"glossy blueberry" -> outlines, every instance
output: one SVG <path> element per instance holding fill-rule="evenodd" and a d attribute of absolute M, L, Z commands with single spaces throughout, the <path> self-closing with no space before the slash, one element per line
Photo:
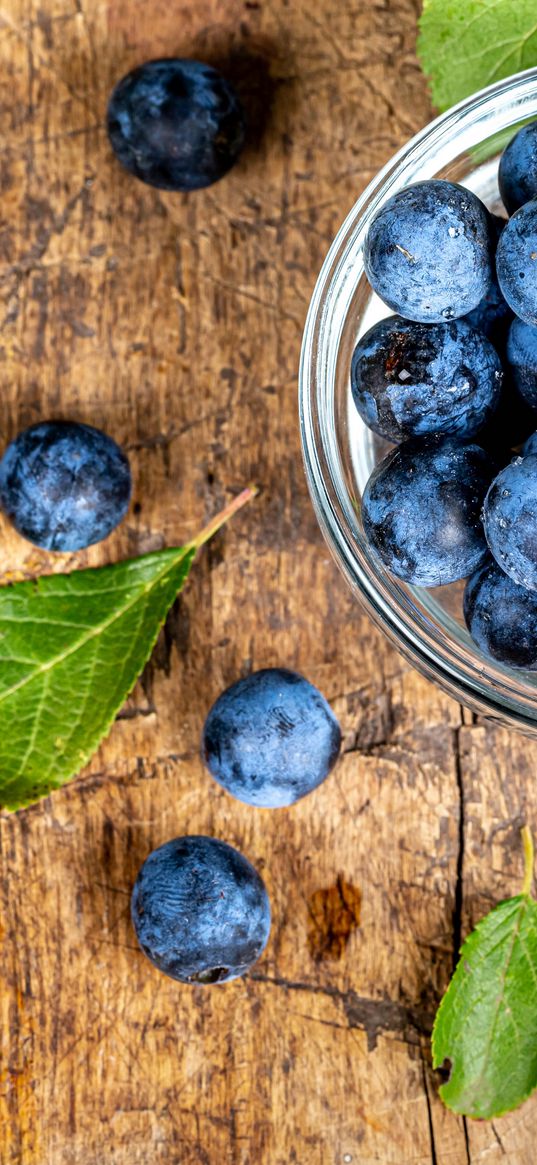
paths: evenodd
<path fill-rule="evenodd" d="M 531 454 L 524 457 L 517 457 L 499 473 L 492 483 L 485 499 L 483 519 L 487 542 L 494 557 L 503 570 L 519 585 L 532 590 L 537 589 L 537 455 Z"/>
<path fill-rule="evenodd" d="M 484 497 L 496 468 L 488 454 L 476 444 L 462 444 L 454 438 L 429 437 L 407 441 L 389 454 L 377 467 L 368 481 L 362 500 L 362 512 L 365 535 L 390 571 L 407 582 L 425 586 L 437 586 L 465 578 L 480 564 L 486 554 L 486 545 L 480 517 Z"/>
<path fill-rule="evenodd" d="M 496 254 L 496 267 L 499 284 L 505 299 L 516 315 L 529 324 L 537 325 L 537 198 L 521 207 L 508 222 L 499 241 Z"/>
<path fill-rule="evenodd" d="M 506 359 L 511 377 L 517 389 L 523 398 L 533 409 L 537 409 L 537 327 L 527 324 L 520 319 L 515 318 L 510 327 L 506 347 Z"/>
<path fill-rule="evenodd" d="M 501 198 L 508 212 L 512 214 L 528 201 L 537 197 L 537 122 L 533 122 L 519 130 L 504 151 L 500 161 L 498 177 Z"/>
<path fill-rule="evenodd" d="M 485 334 L 499 352 L 503 354 L 509 325 L 513 318 L 513 312 L 506 302 L 499 285 L 494 262 L 490 283 L 485 295 L 478 304 L 465 318 L 470 325 Z M 491 213 L 488 218 L 492 229 L 493 248 L 495 253 L 499 238 L 507 220 Z"/>
<path fill-rule="evenodd" d="M 259 670 L 233 684 L 220 695 L 210 710 L 203 729 L 202 754 L 211 775 L 230 793 L 242 801 L 257 806 L 275 808 L 290 805 L 313 790 L 327 777 L 337 758 L 342 740 L 339 725 L 328 703 L 318 690 L 301 675 L 281 668 Z"/>
<path fill-rule="evenodd" d="M 169 841 L 152 852 L 141 867 L 132 893 L 131 916 L 138 940 L 143 951 L 157 968 L 170 977 L 187 983 L 208 984 L 227 981 L 244 974 L 263 952 L 270 934 L 270 904 L 263 881 L 249 861 L 233 847 L 217 839 L 203 836 L 185 836 Z"/>
<path fill-rule="evenodd" d="M 480 649 L 495 660 L 514 668 L 537 670 L 537 594 L 513 582 L 494 561 L 489 560 L 468 580 L 464 595 L 464 616 L 471 636 Z"/>
<path fill-rule="evenodd" d="M 369 229 L 364 248 L 364 265 L 372 288 L 391 308 L 406 318 L 422 322 L 444 322 L 471 312 L 488 292 L 492 273 L 493 233 L 488 210 L 473 193 L 456 184 L 441 180 L 430 180 L 407 187 L 390 198 L 378 212 Z"/>
<path fill-rule="evenodd" d="M 64 421 L 50 421 L 34 425 L 20 433 L 9 445 L 0 463 L 0 505 L 20 534 L 40 547 L 61 552 L 82 549 L 107 537 L 127 513 L 131 490 L 131 476 L 128 460 L 115 442 L 102 431 L 87 425 Z"/>
<path fill-rule="evenodd" d="M 146 183 L 164 190 L 189 191 L 209 186 L 224 176 L 236 161 L 244 142 L 244 117 L 238 98 L 232 86 L 215 68 L 198 61 L 187 59 L 166 59 L 147 62 L 126 75 L 115 87 L 108 105 L 108 132 L 115 154 L 127 170 Z"/>
<path fill-rule="evenodd" d="M 460 319 L 444 324 L 425 324 L 409 321 L 394 315 L 374 325 L 358 342 L 352 358 L 351 383 L 353 398 L 359 414 L 369 427 L 387 439 L 396 442 L 411 436 L 420 436 L 435 432 L 472 436 L 484 425 L 494 412 L 499 401 L 503 375 L 501 362 L 494 348 L 485 337 Z"/>

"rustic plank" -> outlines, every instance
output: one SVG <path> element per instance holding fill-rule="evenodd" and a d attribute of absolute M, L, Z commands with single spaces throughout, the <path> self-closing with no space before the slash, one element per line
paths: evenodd
<path fill-rule="evenodd" d="M 480 1161 L 534 1162 L 535 1104 L 498 1123 L 467 1127 L 439 1103 L 427 1044 L 432 1015 L 452 969 L 454 941 L 496 898 L 512 891 L 519 874 L 518 823 L 536 817 L 531 782 L 537 746 L 474 720 L 410 669 L 357 609 L 322 544 L 303 482 L 296 418 L 296 375 L 302 327 L 310 293 L 329 240 L 362 187 L 399 144 L 431 115 L 414 54 L 416 6 L 411 0 L 319 0 L 315 6 L 302 0 L 155 0 L 143 6 L 125 0 L 8 0 L 0 11 L 2 163 L 0 366 L 4 439 L 43 415 L 72 417 L 102 425 L 127 445 L 136 478 L 130 517 L 108 542 L 81 555 L 51 557 L 34 551 L 1 523 L 0 571 L 33 571 L 106 561 L 184 540 L 241 485 L 256 479 L 262 495 L 204 554 L 168 622 L 152 663 L 85 775 L 36 807 L 0 820 L 3 958 L 1 971 L 0 1160 L 5 1165 L 135 1165 L 149 1160 L 168 1165 L 370 1165 L 462 1165 Z M 266 956 L 245 980 L 217 990 L 186 990 L 153 972 L 137 949 L 128 916 L 129 892 L 139 864 L 153 846 L 182 831 L 214 832 L 242 848 L 263 871 L 274 904 L 274 929 Z M 143 58 L 177 52 L 227 64 L 252 114 L 252 137 L 241 164 L 221 185 L 190 198 L 160 194 L 132 181 L 114 164 L 102 125 L 106 98 L 114 79 Z M 291 811 L 258 813 L 232 801 L 204 774 L 197 752 L 206 708 L 224 685 L 251 668 L 278 663 L 299 667 L 327 693 L 343 723 L 346 753 L 329 783 Z"/>

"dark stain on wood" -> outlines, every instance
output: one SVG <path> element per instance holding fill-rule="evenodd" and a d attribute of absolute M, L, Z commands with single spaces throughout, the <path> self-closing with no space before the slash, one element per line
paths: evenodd
<path fill-rule="evenodd" d="M 308 945 L 311 956 L 316 961 L 341 959 L 351 934 L 360 926 L 361 890 L 343 879 L 342 875 L 338 875 L 335 885 L 315 891 L 308 903 L 309 920 L 308 931 Z"/>

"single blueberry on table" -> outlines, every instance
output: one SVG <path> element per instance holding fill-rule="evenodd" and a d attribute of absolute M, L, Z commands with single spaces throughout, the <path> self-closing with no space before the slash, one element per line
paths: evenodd
<path fill-rule="evenodd" d="M 281 668 L 259 670 L 233 684 L 220 695 L 209 711 L 203 730 L 202 755 L 211 775 L 230 793 L 242 801 L 255 806 L 274 808 L 290 805 L 313 790 L 327 777 L 339 754 L 342 736 L 339 725 L 328 703 L 319 691 L 300 674 Z"/>
<path fill-rule="evenodd" d="M 152 852 L 141 867 L 132 893 L 131 916 L 138 941 L 144 953 L 159 970 L 174 979 L 190 984 L 210 984 L 224 982 L 244 974 L 261 955 L 267 943 L 270 930 L 270 904 L 263 881 L 251 863 L 233 847 L 215 838 L 192 835 L 171 840 Z"/>
<path fill-rule="evenodd" d="M 64 421 L 49 421 L 34 425 L 21 432 L 8 446 L 0 463 L 0 505 L 19 533 L 33 543 L 46 549 L 61 552 L 83 549 L 107 537 L 123 518 L 128 510 L 131 491 L 131 476 L 128 460 L 114 440 L 103 432 L 88 425 Z"/>
<path fill-rule="evenodd" d="M 107 123 L 110 140 L 116 156 L 126 169 L 144 182 L 161 189 L 172 191 L 189 191 L 206 187 L 221 179 L 235 163 L 245 142 L 244 116 L 239 100 L 231 84 L 214 68 L 199 61 L 187 59 L 163 59 L 146 62 L 126 75 L 116 86 L 109 101 Z"/>
<path fill-rule="evenodd" d="M 388 440 L 398 442 L 412 436 L 421 436 L 436 432 L 468 437 L 474 435 L 492 416 L 499 401 L 503 377 L 501 362 L 492 344 L 464 320 L 455 320 L 445 324 L 423 324 L 395 316 L 377 322 L 359 341 L 354 351 L 351 368 L 351 385 L 354 402 L 361 417 L 369 427 Z"/>
<path fill-rule="evenodd" d="M 516 315 L 528 324 L 537 325 L 537 199 L 533 199 L 520 208 L 508 222 L 499 240 L 496 255 L 496 267 L 499 284 L 505 299 Z"/>
<path fill-rule="evenodd" d="M 442 180 L 431 180 L 414 184 L 396 193 L 380 209 L 369 228 L 364 247 L 364 266 L 372 288 L 393 310 L 406 318 L 422 322 L 444 322 L 466 315 L 478 305 L 488 291 L 493 270 L 494 232 L 488 211 L 475 194 L 459 185 Z"/>
<path fill-rule="evenodd" d="M 500 160 L 498 178 L 501 198 L 510 216 L 527 202 L 537 197 L 537 122 L 533 122 L 518 131 L 504 151 Z"/>
<path fill-rule="evenodd" d="M 471 636 L 479 648 L 493 659 L 510 667 L 537 670 L 537 594 L 517 584 L 492 560 L 488 560 L 467 582 L 463 602 L 465 620 Z"/>
<path fill-rule="evenodd" d="M 515 318 L 510 327 L 507 340 L 506 351 L 506 361 L 510 375 L 519 393 L 531 408 L 537 409 L 537 327 L 526 323 L 522 319 Z"/>
<path fill-rule="evenodd" d="M 537 590 L 537 454 L 517 457 L 499 473 L 492 483 L 485 499 L 483 520 L 486 538 L 492 554 L 502 569 L 516 583 L 531 590 Z"/>
<path fill-rule="evenodd" d="M 481 447 L 449 438 L 431 437 L 409 440 L 390 453 L 377 467 L 368 481 L 362 500 L 362 512 L 365 535 L 388 569 L 406 582 L 429 587 L 443 585 L 467 577 L 484 559 L 487 549 L 480 516 L 484 497 L 497 466 Z"/>
<path fill-rule="evenodd" d="M 501 291 L 496 274 L 495 263 L 493 263 L 490 283 L 485 295 L 471 312 L 464 318 L 471 326 L 484 333 L 502 355 L 504 350 L 508 329 L 513 317 L 513 313 L 506 301 Z M 497 215 L 489 214 L 489 220 L 492 228 L 493 250 L 496 251 L 498 241 L 507 220 Z"/>

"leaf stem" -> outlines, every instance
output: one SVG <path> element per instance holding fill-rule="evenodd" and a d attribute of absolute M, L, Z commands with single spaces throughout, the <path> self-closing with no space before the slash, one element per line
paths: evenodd
<path fill-rule="evenodd" d="M 245 489 L 239 494 L 210 521 L 188 545 L 189 547 L 197 549 L 209 541 L 216 532 L 236 513 L 245 505 L 251 501 L 258 493 L 258 486 L 252 485 Z"/>
<path fill-rule="evenodd" d="M 530 829 L 526 826 L 522 826 L 521 833 L 523 845 L 525 870 L 523 883 L 521 892 L 523 896 L 530 896 L 533 882 L 534 870 L 534 848 L 532 835 Z"/>

